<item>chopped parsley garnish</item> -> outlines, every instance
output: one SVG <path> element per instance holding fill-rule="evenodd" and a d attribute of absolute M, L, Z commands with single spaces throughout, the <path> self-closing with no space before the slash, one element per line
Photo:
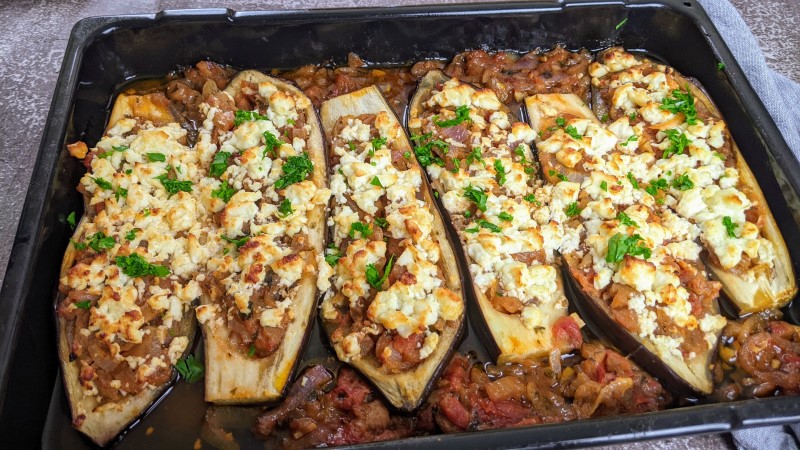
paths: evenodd
<path fill-rule="evenodd" d="M 555 176 L 561 180 L 562 181 L 568 181 L 568 179 L 566 176 L 559 172 L 557 172 L 554 170 L 549 170 L 548 173 L 551 177 L 554 176 Z"/>
<path fill-rule="evenodd" d="M 494 162 L 494 167 L 496 172 L 495 176 L 495 180 L 497 181 L 500 186 L 504 185 L 506 181 L 506 172 L 505 168 L 500 160 L 496 159 Z"/>
<path fill-rule="evenodd" d="M 133 241 L 136 237 L 136 234 L 139 229 L 138 228 L 134 228 L 127 232 L 125 236 L 125 239 L 129 241 Z"/>
<path fill-rule="evenodd" d="M 127 256 L 116 256 L 115 261 L 116 265 L 120 267 L 125 275 L 132 277 L 142 277 L 150 275 L 163 278 L 169 275 L 170 273 L 169 269 L 164 266 L 151 264 L 138 253 L 133 253 Z"/>
<path fill-rule="evenodd" d="M 352 142 L 348 142 L 347 145 L 350 151 L 355 151 L 356 149 L 357 148 L 355 143 L 351 141 Z"/>
<path fill-rule="evenodd" d="M 251 345 L 248 350 L 247 356 L 249 357 L 253 357 L 255 355 L 256 347 L 255 349 L 255 344 L 251 344 Z"/>
<path fill-rule="evenodd" d="M 238 126 L 246 121 L 265 120 L 269 120 L 267 116 L 263 116 L 256 111 L 237 110 L 235 113 L 234 126 Z"/>
<path fill-rule="evenodd" d="M 212 190 L 211 197 L 218 198 L 227 203 L 235 193 L 237 191 L 229 183 L 227 180 L 223 183 L 221 183 L 219 189 Z"/>
<path fill-rule="evenodd" d="M 629 143 L 633 142 L 638 141 L 638 137 L 635 135 L 631 135 L 631 136 L 627 138 L 624 142 L 619 145 L 623 146 L 627 146 Z"/>
<path fill-rule="evenodd" d="M 287 198 L 285 198 L 280 204 L 278 208 L 279 215 L 283 218 L 287 217 L 293 213 L 294 211 L 292 207 L 291 201 Z"/>
<path fill-rule="evenodd" d="M 236 239 L 238 238 L 230 238 L 225 235 L 220 235 L 221 238 L 226 241 L 230 243 L 235 245 L 237 249 L 244 245 L 250 240 L 250 236 L 246 236 Z"/>
<path fill-rule="evenodd" d="M 384 267 L 383 271 L 383 275 L 375 268 L 374 264 L 367 264 L 365 273 L 367 282 L 375 289 L 380 289 L 383 284 L 388 278 L 391 271 L 394 260 L 394 255 L 392 255 Z"/>
<path fill-rule="evenodd" d="M 188 180 L 182 181 L 174 179 L 169 178 L 167 174 L 163 174 L 154 178 L 159 180 L 167 191 L 170 197 L 175 194 L 182 191 L 185 192 L 192 192 L 192 181 Z"/>
<path fill-rule="evenodd" d="M 333 251 L 328 253 L 325 257 L 325 261 L 332 267 L 336 265 L 338 261 L 342 256 L 340 249 L 336 247 L 333 243 L 328 244 L 328 249 Z"/>
<path fill-rule="evenodd" d="M 624 236 L 620 232 L 611 237 L 608 243 L 608 248 L 605 260 L 609 263 L 621 262 L 626 254 L 633 256 L 641 256 L 645 259 L 649 259 L 651 255 L 651 250 L 640 242 L 642 238 L 638 233 L 631 236 Z"/>
<path fill-rule="evenodd" d="M 454 167 L 451 171 L 453 173 L 458 173 L 460 170 L 460 166 L 461 160 L 458 158 L 453 158 L 451 159 Z"/>
<path fill-rule="evenodd" d="M 409 159 L 411 157 L 411 153 L 409 151 L 405 151 L 407 152 L 404 152 L 403 156 L 405 157 L 403 158 Z"/>
<path fill-rule="evenodd" d="M 523 199 L 528 202 L 535 204 L 536 206 L 540 206 L 541 204 L 536 198 L 534 194 L 529 194 L 525 196 L 524 195 Z"/>
<path fill-rule="evenodd" d="M 635 111 L 628 116 L 629 117 L 629 121 L 634 121 L 637 117 L 637 112 Z"/>
<path fill-rule="evenodd" d="M 120 187 L 119 186 L 115 192 L 115 198 L 118 202 L 120 197 L 125 198 L 127 198 L 128 192 L 128 190 L 124 188 Z"/>
<path fill-rule="evenodd" d="M 581 208 L 579 207 L 577 202 L 572 202 L 574 203 L 569 204 L 565 210 L 565 214 L 569 217 L 573 217 L 581 213 Z"/>
<path fill-rule="evenodd" d="M 285 143 L 280 140 L 274 135 L 268 131 L 264 131 L 263 135 L 265 142 L 265 147 L 262 156 L 262 158 L 266 157 L 268 153 L 274 157 L 276 153 L 275 150 Z"/>
<path fill-rule="evenodd" d="M 672 180 L 672 187 L 682 191 L 688 190 L 693 188 L 694 184 L 689 177 L 688 174 L 683 174 L 676 177 Z"/>
<path fill-rule="evenodd" d="M 188 383 L 193 383 L 201 379 L 204 375 L 204 369 L 202 363 L 191 354 L 183 358 L 179 359 L 175 366 L 176 370 L 180 373 L 181 377 Z"/>
<path fill-rule="evenodd" d="M 608 190 L 608 186 L 606 181 L 604 180 L 600 182 L 600 187 L 602 190 L 607 192 Z"/>
<path fill-rule="evenodd" d="M 463 212 L 465 213 L 463 214 L 465 218 L 470 218 L 472 215 L 472 213 L 468 210 Z"/>
<path fill-rule="evenodd" d="M 724 70 L 726 67 L 726 65 L 722 62 L 718 62 L 717 65 L 717 70 L 720 71 Z"/>
<path fill-rule="evenodd" d="M 98 232 L 90 236 L 87 242 L 88 246 L 96 252 L 100 253 L 105 250 L 113 248 L 116 243 L 115 239 L 111 236 L 107 236 L 102 232 Z"/>
<path fill-rule="evenodd" d="M 670 146 L 665 150 L 662 156 L 663 159 L 667 159 L 674 154 L 682 154 L 687 145 L 692 142 L 687 138 L 685 134 L 676 129 L 664 130 L 664 132 L 670 142 Z"/>
<path fill-rule="evenodd" d="M 356 232 L 359 232 L 363 238 L 368 238 L 373 232 L 371 228 L 367 225 L 359 221 L 355 221 L 357 222 L 352 223 L 348 234 L 351 238 L 355 238 Z"/>
<path fill-rule="evenodd" d="M 653 196 L 657 195 L 659 189 L 662 190 L 666 190 L 669 185 L 667 180 L 662 178 L 658 178 L 658 179 L 650 181 L 649 185 L 645 189 L 646 192 Z"/>
<path fill-rule="evenodd" d="M 458 107 L 455 111 L 456 117 L 453 119 L 441 121 L 433 120 L 433 121 L 437 126 L 442 128 L 455 126 L 470 120 L 469 111 L 469 107 L 465 105 Z"/>
<path fill-rule="evenodd" d="M 73 211 L 67 216 L 66 221 L 70 228 L 70 229 L 74 230 L 76 226 L 76 213 Z"/>
<path fill-rule="evenodd" d="M 70 240 L 71 244 L 72 243 L 76 250 L 85 250 L 87 247 L 88 246 L 84 243 L 78 242 L 71 239 Z"/>
<path fill-rule="evenodd" d="M 468 233 L 476 233 L 480 230 L 479 229 L 478 227 L 472 227 L 474 228 L 465 229 L 464 231 Z"/>
<path fill-rule="evenodd" d="M 292 184 L 303 181 L 313 170 L 313 165 L 307 153 L 304 153 L 299 156 L 289 156 L 282 167 L 283 175 L 275 182 L 274 186 L 276 190 L 283 189 Z"/>
<path fill-rule="evenodd" d="M 447 150 L 448 146 L 446 142 L 437 139 L 431 140 L 432 134 L 431 132 L 420 135 L 412 135 L 411 139 L 416 145 L 414 149 L 414 152 L 420 164 L 425 167 L 435 164 L 444 167 L 445 165 L 444 161 L 433 152 L 433 147 L 436 147 Z"/>
<path fill-rule="evenodd" d="M 383 188 L 384 186 L 381 184 L 380 179 L 376 176 L 374 176 L 372 180 L 370 182 L 371 185 Z"/>
<path fill-rule="evenodd" d="M 231 152 L 220 152 L 216 153 L 210 166 L 210 174 L 215 177 L 220 177 L 226 170 L 228 166 L 228 160 L 231 155 Z"/>
<path fill-rule="evenodd" d="M 566 124 L 566 120 L 562 117 L 557 117 L 555 120 L 556 125 L 561 128 L 564 128 Z"/>
<path fill-rule="evenodd" d="M 144 216 L 145 217 L 149 217 L 151 215 L 151 211 L 150 208 L 146 208 L 142 211 Z"/>
<path fill-rule="evenodd" d="M 487 210 L 486 203 L 488 196 L 482 189 L 473 187 L 472 185 L 468 185 L 464 190 L 463 196 L 477 205 L 478 209 L 482 212 L 484 212 Z"/>
<path fill-rule="evenodd" d="M 383 137 L 378 137 L 371 140 L 372 152 L 376 151 L 387 144 L 387 138 Z M 372 155 L 372 153 L 369 154 Z"/>
<path fill-rule="evenodd" d="M 690 125 L 695 125 L 697 122 L 697 112 L 694 103 L 694 97 L 686 86 L 686 92 L 676 89 L 672 91 L 672 95 L 664 98 L 660 107 L 660 109 L 668 111 L 674 114 L 682 113 L 686 118 L 686 123 Z"/>
<path fill-rule="evenodd" d="M 287 119 L 287 124 L 291 125 L 295 125 L 296 123 L 296 121 L 295 120 L 290 118 L 291 119 Z"/>
<path fill-rule="evenodd" d="M 722 154 L 714 150 L 713 155 L 723 161 L 727 160 L 726 159 L 726 157 Z"/>
<path fill-rule="evenodd" d="M 617 215 L 616 219 L 621 223 L 624 225 L 631 227 L 638 227 L 637 223 L 630 218 L 625 212 L 619 212 Z"/>
<path fill-rule="evenodd" d="M 493 232 L 498 233 L 502 232 L 501 228 L 498 226 L 486 220 L 481 219 L 477 221 L 479 226 L 483 228 L 487 229 Z"/>
<path fill-rule="evenodd" d="M 513 216 L 510 214 L 504 211 L 498 215 L 498 218 L 503 221 L 509 221 L 509 222 L 513 220 Z"/>
<path fill-rule="evenodd" d="M 106 180 L 102 178 L 92 178 L 92 179 L 101 189 L 106 190 L 112 190 L 113 188 L 112 184 Z"/>
<path fill-rule="evenodd" d="M 467 155 L 466 160 L 467 166 L 471 165 L 473 162 L 477 161 L 481 163 L 485 168 L 485 163 L 482 156 L 481 149 L 478 147 L 474 147 L 471 152 Z"/>
<path fill-rule="evenodd" d="M 91 302 L 87 300 L 88 301 L 83 301 L 75 302 L 74 305 L 77 308 L 86 310 L 90 309 L 91 303 Z"/>
<path fill-rule="evenodd" d="M 609 118 L 609 115 L 606 113 L 604 113 L 601 117 L 600 119 L 602 123 L 608 122 Z"/>
<path fill-rule="evenodd" d="M 566 133 L 574 139 L 577 140 L 581 140 L 583 136 L 579 133 L 575 127 L 571 125 L 570 125 L 565 128 L 565 133 Z"/>
<path fill-rule="evenodd" d="M 129 175 L 132 174 L 133 170 L 131 169 L 127 169 L 125 172 L 125 174 Z"/>
<path fill-rule="evenodd" d="M 631 172 L 628 172 L 626 176 L 633 187 L 635 189 L 639 189 L 640 187 L 638 182 Z"/>
<path fill-rule="evenodd" d="M 435 198 L 439 198 L 440 194 L 439 194 L 438 190 L 434 190 L 433 194 Z"/>
<path fill-rule="evenodd" d="M 128 150 L 129 148 L 130 147 L 124 145 L 122 146 L 112 146 L 112 150 L 98 154 L 97 157 L 103 159 L 101 158 L 106 158 L 112 155 L 113 153 L 118 152 L 123 152 Z"/>
<path fill-rule="evenodd" d="M 373 222 L 381 228 L 385 228 L 388 226 L 388 222 L 387 219 L 379 217 L 375 217 Z"/>
<path fill-rule="evenodd" d="M 732 222 L 732 219 L 728 216 L 724 216 L 722 220 L 723 225 L 725 226 L 728 237 L 736 238 L 735 230 L 738 226 L 738 224 Z"/>
<path fill-rule="evenodd" d="M 627 17 L 625 18 L 615 26 L 615 30 L 619 30 L 620 29 L 627 23 L 628 19 Z"/>
<path fill-rule="evenodd" d="M 165 162 L 166 160 L 166 155 L 162 153 L 146 153 L 149 162 Z"/>

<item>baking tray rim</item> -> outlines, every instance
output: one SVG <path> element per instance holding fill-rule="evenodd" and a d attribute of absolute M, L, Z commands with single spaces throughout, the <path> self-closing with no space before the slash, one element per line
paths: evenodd
<path fill-rule="evenodd" d="M 47 224 L 42 223 L 44 208 L 55 174 L 57 158 L 61 150 L 74 100 L 84 51 L 99 36 L 119 28 L 150 26 L 163 22 L 202 21 L 225 20 L 233 24 L 277 20 L 284 22 L 355 20 L 471 15 L 518 15 L 559 12 L 571 8 L 620 6 L 624 11 L 642 8 L 668 8 L 686 16 L 701 30 L 719 61 L 725 63 L 728 80 L 735 89 L 745 114 L 752 120 L 758 137 L 763 140 L 769 154 L 784 167 L 787 179 L 796 192 L 800 192 L 800 166 L 771 117 L 702 7 L 694 2 L 675 0 L 575 0 L 563 0 L 532 3 L 514 2 L 485 3 L 461 5 L 433 5 L 373 8 L 350 8 L 271 11 L 237 11 L 217 8 L 161 11 L 157 13 L 90 17 L 79 20 L 72 29 L 48 114 L 0 294 L 0 353 L 0 407 L 2 407 L 24 302 L 35 271 L 33 267 L 47 232 Z M 526 445 L 533 429 L 560 429 L 566 425 L 578 432 L 596 430 L 588 439 L 586 433 L 558 445 L 588 445 L 681 435 L 725 431 L 735 428 L 800 421 L 800 397 L 777 397 L 670 409 L 657 412 L 503 430 L 446 436 L 456 444 L 466 437 L 472 445 L 482 442 L 493 445 Z M 662 424 L 639 432 L 618 433 L 602 437 L 600 424 L 627 419 L 632 425 L 641 419 Z M 445 435 L 412 438 L 406 442 L 418 445 L 436 445 Z M 669 426 L 670 420 L 680 418 L 690 411 L 700 413 L 680 427 Z M 775 410 L 787 411 L 788 415 L 775 417 Z"/>

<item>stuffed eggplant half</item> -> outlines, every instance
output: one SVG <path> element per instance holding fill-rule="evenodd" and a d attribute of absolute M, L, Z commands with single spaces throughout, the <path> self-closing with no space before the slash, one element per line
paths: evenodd
<path fill-rule="evenodd" d="M 457 345 L 464 326 L 465 309 L 458 266 L 443 224 L 402 127 L 378 89 L 370 87 L 323 102 L 320 116 L 330 147 L 332 210 L 330 219 L 331 239 L 326 258 L 329 264 L 321 275 L 332 279 L 332 285 L 324 297 L 321 310 L 324 327 L 339 359 L 361 371 L 386 397 L 393 406 L 405 410 L 413 410 L 420 404 Z"/>
<path fill-rule="evenodd" d="M 717 300 L 720 284 L 709 280 L 700 259 L 701 247 L 696 241 L 700 232 L 697 226 L 671 209 L 664 200 L 664 190 L 675 189 L 679 181 L 643 181 L 641 174 L 654 159 L 651 153 L 637 153 L 639 142 L 629 125 L 627 116 L 606 125 L 602 124 L 577 96 L 570 94 L 545 94 L 526 98 L 526 107 L 533 126 L 539 132 L 538 155 L 555 190 L 568 192 L 572 218 L 570 226 L 581 231 L 579 246 L 571 250 L 562 249 L 563 258 L 579 309 L 598 331 L 673 390 L 683 394 L 710 393 L 713 387 L 709 365 L 725 321 L 718 313 Z"/>
<path fill-rule="evenodd" d="M 88 169 L 77 188 L 84 196 L 85 211 L 63 258 L 56 311 L 61 369 L 73 419 L 73 426 L 99 445 L 105 445 L 154 402 L 175 376 L 173 366 L 186 351 L 194 337 L 195 326 L 190 307 L 201 295 L 199 272 L 204 250 L 199 244 L 208 238 L 212 228 L 201 213 L 198 200 L 188 187 L 197 182 L 204 172 L 186 142 L 186 133 L 171 115 L 167 98 L 161 93 L 144 95 L 120 94 L 116 100 L 105 134 L 93 149 L 81 142 L 68 145 L 69 153 L 82 160 Z"/>
<path fill-rule="evenodd" d="M 714 277 L 720 281 L 725 295 L 743 315 L 786 305 L 798 291 L 787 247 L 758 184 L 730 134 L 717 108 L 701 88 L 672 68 L 631 54 L 620 48 L 612 48 L 598 54 L 597 61 L 590 65 L 595 111 L 612 121 L 621 139 L 628 139 L 632 157 L 642 164 L 632 169 L 633 176 L 654 190 L 656 199 L 696 226 L 705 250 L 703 257 Z"/>
<path fill-rule="evenodd" d="M 218 404 L 264 402 L 278 399 L 284 391 L 310 331 L 317 295 L 316 273 L 323 266 L 325 209 L 330 193 L 326 186 L 326 164 L 320 126 L 310 101 L 293 86 L 255 71 L 245 71 L 238 74 L 224 90 L 210 97 L 201 107 L 206 119 L 198 137 L 198 156 L 209 162 L 209 176 L 200 187 L 204 205 L 213 216 L 218 233 L 205 244 L 218 250 L 207 261 L 207 272 L 202 283 L 205 294 L 196 312 L 205 337 L 206 379 L 206 400 Z"/>
<path fill-rule="evenodd" d="M 581 346 L 581 320 L 575 316 L 568 316 L 562 280 L 555 258 L 555 250 L 577 244 L 578 231 L 562 226 L 569 221 L 569 211 L 559 206 L 547 206 L 552 198 L 561 198 L 563 194 L 550 187 L 542 187 L 530 148 L 536 134 L 529 125 L 517 121 L 490 89 L 477 89 L 454 78 L 449 80 L 442 72 L 432 71 L 423 78 L 411 103 L 409 124 L 417 158 L 424 165 L 458 235 L 467 261 L 488 346 L 501 361 L 549 355 L 553 351 L 565 353 Z"/>

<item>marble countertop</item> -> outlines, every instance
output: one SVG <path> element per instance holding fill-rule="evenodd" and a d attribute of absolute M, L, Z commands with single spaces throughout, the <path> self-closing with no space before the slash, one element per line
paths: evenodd
<path fill-rule="evenodd" d="M 286 0 L 259 1 L 253 0 L 225 1 L 189 0 L 139 0 L 122 2 L 91 0 L 50 1 L 19 0 L 0 4 L 0 19 L 4 25 L 0 30 L 0 96 L 0 178 L 0 205 L 4 211 L 0 218 L 0 281 L 4 275 L 48 110 L 71 28 L 77 20 L 89 16 L 152 12 L 167 9 L 211 7 L 227 7 L 238 10 L 259 9 L 294 9 L 363 6 L 392 6 L 425 3 L 420 0 Z M 770 67 L 795 81 L 800 81 L 800 2 L 796 0 L 731 0 L 758 39 Z M 730 435 L 707 435 L 605 447 L 609 449 L 656 449 L 733 448 Z M 449 0 L 440 0 L 436 3 L 457 3 Z"/>

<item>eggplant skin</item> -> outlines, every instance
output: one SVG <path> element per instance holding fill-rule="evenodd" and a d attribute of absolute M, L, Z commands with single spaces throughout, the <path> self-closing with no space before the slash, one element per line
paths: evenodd
<path fill-rule="evenodd" d="M 205 340 L 205 400 L 215 404 L 244 404 L 276 401 L 284 395 L 307 342 L 312 327 L 318 292 L 316 285 L 317 259 L 311 258 L 305 264 L 314 266 L 313 270 L 304 269 L 292 302 L 293 319 L 289 323 L 280 345 L 272 354 L 264 358 L 254 358 L 243 353 L 233 341 L 230 331 L 220 320 L 200 320 Z M 307 142 L 306 151 L 314 167 L 310 179 L 319 189 L 327 187 L 325 151 L 318 118 L 309 100 L 303 109 L 311 129 Z M 282 92 L 289 92 L 293 95 L 305 97 L 301 91 L 289 83 L 254 70 L 245 70 L 236 75 L 224 90 L 235 99 L 244 82 L 255 83 L 270 82 Z M 324 207 L 320 206 L 308 211 L 308 240 L 315 254 L 324 254 L 324 230 L 325 212 Z M 215 297 L 224 293 L 212 292 L 201 297 L 201 305 L 197 310 L 199 320 L 203 306 L 215 304 Z"/>
<path fill-rule="evenodd" d="M 98 446 L 107 446 L 127 427 L 143 414 L 164 394 L 166 390 L 177 378 L 176 372 L 173 368 L 169 382 L 151 389 L 145 389 L 138 394 L 127 397 L 125 401 L 100 404 L 95 397 L 85 396 L 80 380 L 80 369 L 78 360 L 73 360 L 67 335 L 67 327 L 70 323 L 55 311 L 57 346 L 62 380 L 69 403 L 73 427 L 85 435 Z M 110 129 L 122 119 L 135 119 L 138 123 L 150 122 L 157 127 L 176 121 L 168 108 L 168 102 L 162 94 L 137 95 L 122 93 L 115 100 L 106 130 Z M 196 324 L 187 309 L 176 336 L 186 336 L 189 342 L 193 341 L 196 330 Z M 59 279 L 63 278 L 73 266 L 78 253 L 73 244 L 69 244 L 63 257 Z M 84 196 L 84 214 L 76 226 L 73 238 L 77 238 L 84 234 L 84 230 L 92 218 L 89 212 L 93 210 L 88 203 L 88 196 Z M 65 298 L 63 294 L 57 294 L 56 306 Z M 191 346 L 187 346 L 183 356 L 189 352 Z"/>
<path fill-rule="evenodd" d="M 743 274 L 724 268 L 716 261 L 704 255 L 707 268 L 716 279 L 721 282 L 724 295 L 741 316 L 770 309 L 783 307 L 793 299 L 798 291 L 793 265 L 783 237 L 761 189 L 753 173 L 726 127 L 724 137 L 730 142 L 732 155 L 735 160 L 734 166 L 738 171 L 741 189 L 751 202 L 760 206 L 764 224 L 759 224 L 760 235 L 772 243 L 774 255 L 774 267 L 754 270 L 747 274 Z M 644 57 L 630 54 L 620 47 L 613 47 L 598 54 L 597 60 L 602 61 L 606 58 L 621 54 L 623 58 L 632 58 L 643 63 L 652 63 L 669 74 L 680 87 L 689 91 L 696 100 L 696 104 L 701 105 L 715 121 L 725 121 L 721 113 L 699 81 L 685 77 L 672 68 L 663 66 Z M 598 117 L 609 112 L 609 107 L 602 96 L 602 87 L 593 82 L 592 90 L 593 108 Z"/>
<path fill-rule="evenodd" d="M 439 342 L 431 354 L 415 367 L 407 371 L 398 373 L 386 373 L 377 358 L 373 355 L 352 360 L 348 358 L 341 343 L 330 339 L 338 325 L 322 317 L 323 327 L 339 359 L 345 361 L 365 376 L 385 397 L 395 408 L 405 411 L 412 411 L 418 408 L 434 386 L 437 379 L 448 363 L 460 340 L 465 328 L 465 308 L 462 308 L 458 319 L 447 323 L 439 338 Z M 372 86 L 327 101 L 322 104 L 320 114 L 323 127 L 330 144 L 332 129 L 340 117 L 352 115 L 387 113 L 394 123 L 400 124 L 391 107 L 377 88 Z M 461 276 L 452 247 L 440 215 L 435 206 L 431 192 L 423 175 L 421 193 L 434 218 L 432 234 L 439 241 L 444 281 L 444 286 L 456 294 L 464 306 L 464 298 L 461 283 Z M 413 151 L 406 136 L 404 132 L 396 142 L 408 152 Z M 410 164 L 416 164 L 422 174 L 423 170 L 413 157 L 406 160 Z M 330 292 L 326 295 L 342 298 L 343 294 Z"/>

